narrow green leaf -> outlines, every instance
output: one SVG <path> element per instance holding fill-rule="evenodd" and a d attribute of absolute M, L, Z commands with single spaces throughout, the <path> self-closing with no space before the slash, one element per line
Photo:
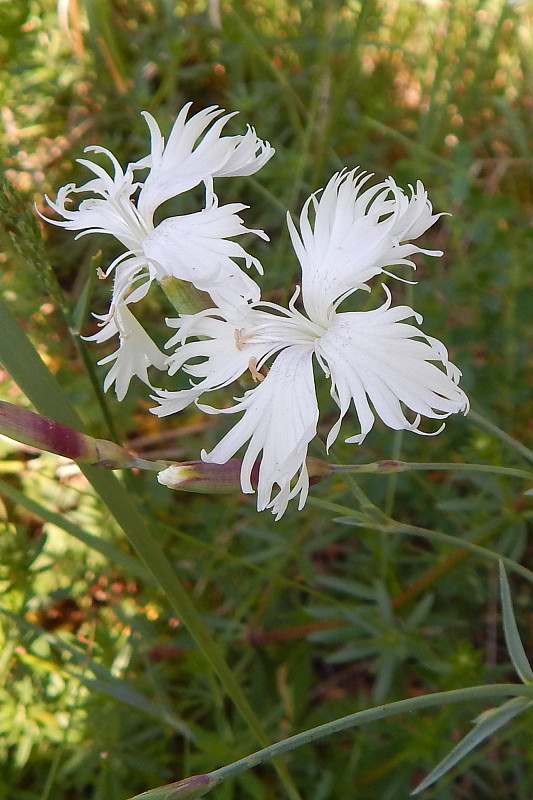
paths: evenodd
<path fill-rule="evenodd" d="M 520 679 L 524 683 L 533 683 L 533 671 L 530 665 L 520 637 L 513 608 L 509 582 L 502 561 L 499 565 L 500 577 L 502 610 L 504 631 L 507 648 L 514 667 Z"/>
<path fill-rule="evenodd" d="M 411 612 L 407 617 L 405 623 L 407 629 L 411 630 L 419 628 L 429 612 L 434 602 L 434 596 L 429 594 L 422 597 L 420 601 L 415 606 Z"/>
<path fill-rule="evenodd" d="M 95 285 L 97 281 L 97 268 L 101 265 L 102 251 L 98 250 L 91 258 L 87 276 L 84 282 L 80 293 L 69 316 L 71 333 L 77 337 L 82 331 L 87 319 L 90 317 L 90 306 Z"/>
<path fill-rule="evenodd" d="M 432 785 L 460 762 L 464 757 L 496 731 L 527 708 L 533 704 L 525 698 L 516 697 L 510 700 L 498 708 L 494 708 L 482 714 L 475 722 L 475 726 L 429 774 L 417 786 L 411 794 L 416 795 Z"/>
<path fill-rule="evenodd" d="M 525 687 L 519 684 L 496 685 L 478 686 L 420 696 L 392 702 L 342 717 L 290 737 L 209 773 L 212 778 L 216 778 L 221 782 L 280 755 L 284 755 L 297 748 L 338 732 L 401 714 L 432 707 L 483 699 L 491 697 L 518 697 L 528 704 L 533 703 L 529 698 L 533 693 L 533 687 Z"/>

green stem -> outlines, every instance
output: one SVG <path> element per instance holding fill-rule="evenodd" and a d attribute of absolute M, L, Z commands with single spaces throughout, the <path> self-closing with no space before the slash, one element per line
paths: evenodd
<path fill-rule="evenodd" d="M 484 559 L 496 563 L 502 562 L 508 569 L 520 575 L 533 585 L 533 572 L 510 558 L 477 544 L 442 532 L 411 525 L 403 524 L 391 519 L 383 520 L 368 518 L 366 524 L 390 534 L 411 535 L 418 536 L 430 541 L 448 544 L 455 548 L 467 550 Z M 358 518 L 351 519 L 352 513 L 338 520 L 345 524 L 362 525 Z"/>
<path fill-rule="evenodd" d="M 299 747 L 309 744 L 315 740 L 375 721 L 440 705 L 465 702 L 496 697 L 523 696 L 533 698 L 533 687 L 520 684 L 497 684 L 472 687 L 436 693 L 405 699 L 354 713 L 297 734 L 260 750 L 208 774 L 211 788 L 232 777 L 273 758 L 283 755 Z"/>
<path fill-rule="evenodd" d="M 389 533 L 394 533 L 420 536 L 428 540 L 450 544 L 455 548 L 459 547 L 468 550 L 484 559 L 497 563 L 501 562 L 510 570 L 524 577 L 528 582 L 533 583 L 533 572 L 512 559 L 469 541 L 450 535 L 441 532 L 410 525 L 404 524 L 391 520 L 387 529 Z"/>
<path fill-rule="evenodd" d="M 533 481 L 533 472 L 515 468 L 492 465 L 463 463 L 413 462 L 407 462 L 391 460 L 383 460 L 364 464 L 340 465 L 328 465 L 331 473 L 383 474 L 381 475 L 411 471 L 443 471 L 484 473 L 498 474 Z"/>
<path fill-rule="evenodd" d="M 287 738 L 209 773 L 191 776 L 175 783 L 153 789 L 129 799 L 132 800 L 195 800 L 223 782 L 270 760 L 284 755 L 298 748 L 309 744 L 319 739 L 353 728 L 357 728 L 372 722 L 441 705 L 460 703 L 497 697 L 524 697 L 533 698 L 533 686 L 520 684 L 493 684 L 433 693 L 427 695 L 409 698 L 353 713 Z"/>
<path fill-rule="evenodd" d="M 388 517 L 366 497 L 362 490 L 358 487 L 358 497 L 363 511 L 357 511 L 344 506 L 314 497 L 307 499 L 310 504 L 329 510 L 340 515 L 336 521 L 349 525 L 361 527 L 368 527 L 390 534 L 415 535 L 430 541 L 448 544 L 455 548 L 461 548 L 469 551 L 482 558 L 496 563 L 503 562 L 508 569 L 524 577 L 528 582 L 533 583 L 533 572 L 512 559 L 466 540 L 438 531 L 401 523 Z"/>

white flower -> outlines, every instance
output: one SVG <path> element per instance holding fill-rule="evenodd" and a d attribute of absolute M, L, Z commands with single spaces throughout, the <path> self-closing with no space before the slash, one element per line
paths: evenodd
<path fill-rule="evenodd" d="M 202 290 L 209 291 L 212 285 L 224 283 L 226 295 L 232 289 L 236 296 L 258 300 L 259 288 L 240 268 L 235 259 L 243 259 L 246 266 L 254 265 L 261 272 L 260 263 L 229 238 L 251 232 L 268 240 L 263 231 L 246 229 L 237 213 L 247 207 L 239 203 L 220 206 L 212 188 L 213 177 L 250 174 L 260 168 L 273 153 L 273 148 L 259 140 L 250 129 L 244 136 L 220 137 L 221 129 L 232 115 L 228 114 L 217 120 L 223 110 L 212 107 L 185 120 L 191 104 L 187 104 L 179 114 L 166 146 L 154 119 L 145 113 L 151 131 L 152 149 L 150 155 L 123 170 L 114 155 L 103 147 L 88 147 L 88 151 L 106 154 L 115 169 L 112 177 L 102 167 L 86 159 L 79 160 L 97 176 L 80 187 L 70 184 L 60 189 L 55 202 L 46 198 L 51 207 L 64 220 L 46 220 L 53 224 L 80 232 L 78 236 L 94 233 L 111 234 L 128 250 L 110 264 L 105 273 L 106 277 L 115 269 L 116 275 L 112 304 L 115 308 L 124 300 L 134 281 L 147 283 L 146 292 L 152 280 L 170 276 L 195 283 Z M 155 228 L 153 221 L 154 210 L 163 202 L 201 184 L 206 184 L 205 208 L 195 213 L 167 218 Z M 75 211 L 69 208 L 72 194 L 87 193 L 97 196 L 83 200 Z M 134 182 L 133 173 L 149 167 L 145 182 Z M 200 134 L 204 134 L 202 141 L 194 148 Z"/>
<path fill-rule="evenodd" d="M 106 155 L 113 167 L 111 175 L 101 166 L 87 159 L 79 159 L 95 176 L 81 186 L 69 184 L 59 189 L 55 202 L 46 197 L 49 206 L 63 219 L 47 221 L 82 235 L 98 233 L 114 236 L 125 249 L 99 276 L 104 279 L 114 272 L 114 282 L 109 313 L 99 319 L 112 324 L 91 338 L 98 342 L 118 331 L 122 323 L 114 318 L 125 305 L 137 302 L 147 294 L 152 282 L 169 276 L 193 283 L 198 289 L 210 293 L 214 302 L 258 301 L 261 292 L 254 280 L 241 269 L 239 261 L 262 272 L 261 264 L 233 239 L 249 232 L 268 240 L 264 231 L 247 229 L 238 213 L 247 207 L 239 203 L 220 205 L 212 187 L 214 178 L 252 174 L 263 166 L 274 152 L 270 145 L 259 140 L 251 128 L 242 136 L 221 137 L 221 131 L 233 114 L 224 114 L 222 109 L 211 107 L 187 119 L 190 102 L 179 113 L 166 144 L 153 117 L 145 113 L 151 136 L 152 149 L 149 155 L 123 169 L 113 154 L 104 148 L 93 146 L 85 150 Z M 154 227 L 154 211 L 165 201 L 203 183 L 205 187 L 205 206 L 198 212 L 168 218 Z M 160 360 L 146 335 L 137 337 L 138 346 L 145 342 L 144 360 L 158 367 Z M 117 394 L 124 388 L 126 371 L 121 371 L 122 381 L 116 381 Z M 74 208 L 69 205 L 79 194 L 89 195 Z M 119 359 L 110 374 L 116 375 Z M 115 380 L 108 377 L 106 385 Z M 138 174 L 145 172 L 144 181 Z"/>
<path fill-rule="evenodd" d="M 385 286 L 387 300 L 375 310 L 337 312 L 340 302 L 388 266 L 409 263 L 407 257 L 421 250 L 406 239 L 427 229 L 436 220 L 421 183 L 408 197 L 390 180 L 361 192 L 367 177 L 351 172 L 334 175 L 318 200 L 314 194 L 305 205 L 300 218 L 300 234 L 290 222 L 291 238 L 302 267 L 302 299 L 305 315 L 295 307 L 297 292 L 287 309 L 269 303 L 257 304 L 237 313 L 212 310 L 177 322 L 180 332 L 170 344 L 182 344 L 171 358 L 177 370 L 192 357 L 204 356 L 205 362 L 184 367 L 192 376 L 204 379 L 184 392 L 159 393 L 158 415 L 170 413 L 194 400 L 206 413 L 245 413 L 212 451 L 201 455 L 205 461 L 223 464 L 247 445 L 240 476 L 244 493 L 253 491 L 251 476 L 256 459 L 261 458 L 257 485 L 258 509 L 271 508 L 279 519 L 291 498 L 299 495 L 300 508 L 306 500 L 309 482 L 305 462 L 308 445 L 317 432 L 318 408 L 313 375 L 314 358 L 331 384 L 330 393 L 339 408 L 339 417 L 327 436 L 327 449 L 336 441 L 342 421 L 353 403 L 361 431 L 345 440 L 360 444 L 372 428 L 376 413 L 388 427 L 420 432 L 422 417 L 439 420 L 468 409 L 467 397 L 457 384 L 461 373 L 449 360 L 444 345 L 405 320 L 413 317 L 419 325 L 423 319 L 407 306 L 392 307 L 390 292 Z M 248 368 L 260 383 L 229 408 L 216 409 L 198 402 L 202 394 L 227 384 Z M 259 372 L 273 355 L 277 355 L 266 376 Z M 193 344 L 185 340 L 192 335 L 210 338 Z M 309 210 L 314 207 L 314 219 L 310 221 Z M 272 497 L 276 484 L 280 491 Z"/>

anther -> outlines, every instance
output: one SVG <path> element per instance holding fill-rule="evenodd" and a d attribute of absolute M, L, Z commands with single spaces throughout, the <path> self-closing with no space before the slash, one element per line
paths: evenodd
<path fill-rule="evenodd" d="M 251 374 L 252 380 L 257 383 L 262 382 L 266 376 L 261 373 L 257 368 L 257 358 L 253 357 L 249 359 L 248 368 Z"/>
<path fill-rule="evenodd" d="M 243 337 L 243 333 L 244 329 L 243 328 L 239 329 L 234 329 L 234 336 L 235 344 L 236 348 L 240 351 L 242 350 L 245 344 L 245 338 Z"/>

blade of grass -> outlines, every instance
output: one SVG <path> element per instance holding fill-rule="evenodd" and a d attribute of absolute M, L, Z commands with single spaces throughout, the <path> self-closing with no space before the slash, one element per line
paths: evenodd
<path fill-rule="evenodd" d="M 509 582 L 502 561 L 499 566 L 501 590 L 501 597 L 504 631 L 508 652 L 513 663 L 515 669 L 521 681 L 525 683 L 533 683 L 533 671 L 531 667 L 521 640 L 514 613 Z"/>
<path fill-rule="evenodd" d="M 454 767 L 467 755 L 490 736 L 530 706 L 532 702 L 522 697 L 515 697 L 498 708 L 490 709 L 482 714 L 475 722 L 475 726 L 420 783 L 416 787 L 411 794 L 415 796 L 436 782 Z"/>

